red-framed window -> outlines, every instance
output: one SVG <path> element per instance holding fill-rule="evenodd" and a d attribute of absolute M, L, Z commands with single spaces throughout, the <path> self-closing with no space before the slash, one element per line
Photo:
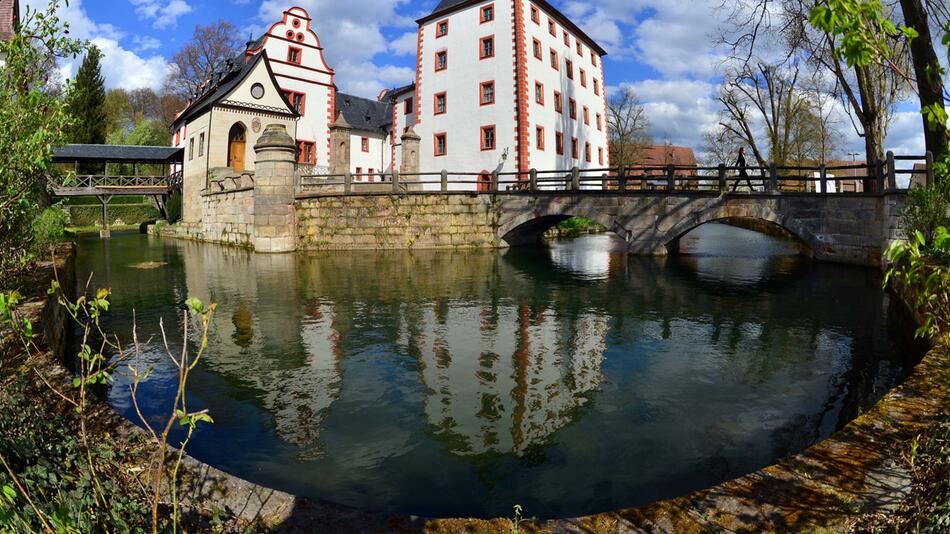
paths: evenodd
<path fill-rule="evenodd" d="M 544 104 L 544 86 L 542 83 L 535 81 L 535 102 L 543 107 Z"/>
<path fill-rule="evenodd" d="M 495 125 L 487 125 L 481 127 L 481 132 L 480 136 L 481 142 L 481 151 L 488 151 L 495 150 L 497 144 L 496 133 L 496 129 Z"/>
<path fill-rule="evenodd" d="M 598 96 L 600 95 L 599 82 L 600 81 L 595 78 L 593 81 L 594 89 L 594 94 Z"/>
<path fill-rule="evenodd" d="M 592 154 L 591 145 L 588 141 L 586 144 L 585 142 L 585 161 L 589 163 L 592 161 Z"/>
<path fill-rule="evenodd" d="M 604 165 L 604 151 L 602 147 L 598 147 L 598 164 L 602 166 Z"/>
<path fill-rule="evenodd" d="M 297 162 L 303 164 L 316 165 L 316 158 L 315 143 L 311 141 L 297 141 L 298 149 Z"/>
<path fill-rule="evenodd" d="M 361 167 L 356 167 L 356 178 L 358 181 L 362 181 L 363 175 L 363 168 Z"/>
<path fill-rule="evenodd" d="M 494 21 L 495 19 L 494 3 L 491 3 L 480 8 L 480 23 L 486 23 Z"/>
<path fill-rule="evenodd" d="M 302 49 L 298 47 L 290 46 L 288 49 L 287 58 L 287 62 L 295 64 L 300 65 L 302 61 Z"/>
<path fill-rule="evenodd" d="M 573 80 L 574 78 L 574 68 L 573 61 L 569 59 L 566 59 L 565 63 L 567 72 L 567 78 Z"/>
<path fill-rule="evenodd" d="M 557 34 L 557 30 L 556 25 L 553 19 L 549 17 L 548 24 L 548 30 L 550 34 L 551 35 L 556 37 Z"/>
<path fill-rule="evenodd" d="M 556 155 L 564 155 L 564 134 L 561 132 L 555 132 Z"/>
<path fill-rule="evenodd" d="M 283 91 L 295 111 L 302 116 L 305 114 L 306 102 L 306 97 L 305 93 L 287 90 Z"/>
<path fill-rule="evenodd" d="M 589 109 L 587 106 L 583 106 L 583 112 L 584 124 L 588 126 L 590 125 L 590 114 Z"/>
<path fill-rule="evenodd" d="M 557 113 L 563 113 L 563 100 L 562 95 L 559 91 L 554 91 L 554 108 Z"/>
<path fill-rule="evenodd" d="M 435 71 L 437 72 L 442 71 L 447 69 L 448 63 L 448 52 L 445 50 L 441 50 L 443 51 L 436 52 L 435 59 Z"/>
<path fill-rule="evenodd" d="M 598 64 L 597 56 L 592 51 L 591 56 L 592 65 L 596 67 Z"/>
<path fill-rule="evenodd" d="M 368 181 L 372 182 L 375 181 L 375 169 L 373 168 L 369 168 L 367 172 L 368 176 Z"/>
<path fill-rule="evenodd" d="M 569 47 L 570 47 L 570 36 L 567 31 L 563 31 L 563 40 L 565 45 Z"/>
<path fill-rule="evenodd" d="M 177 130 L 176 131 L 175 138 L 175 142 L 174 146 L 176 147 L 180 144 L 181 140 L 181 129 Z"/>
<path fill-rule="evenodd" d="M 411 96 L 404 101 L 404 114 L 408 116 L 414 112 L 414 100 Z"/>
<path fill-rule="evenodd" d="M 446 113 L 447 109 L 447 92 L 442 92 L 434 95 L 434 115 L 441 115 Z"/>
<path fill-rule="evenodd" d="M 534 57 L 539 60 L 543 60 L 543 50 L 541 41 L 534 37 L 533 42 L 533 47 Z"/>
<path fill-rule="evenodd" d="M 582 87 L 586 88 L 587 86 L 587 77 L 586 72 L 583 68 L 579 70 L 580 76 L 580 82 Z"/>
<path fill-rule="evenodd" d="M 479 101 L 481 106 L 491 105 L 495 103 L 495 84 L 494 80 L 480 83 L 479 96 Z"/>
<path fill-rule="evenodd" d="M 437 157 L 445 156 L 447 153 L 447 134 L 443 132 L 434 134 L 434 156 Z"/>
<path fill-rule="evenodd" d="M 578 39 L 576 43 L 576 48 L 578 56 L 583 57 L 584 53 L 583 45 L 582 44 L 580 40 Z"/>
<path fill-rule="evenodd" d="M 491 36 L 487 36 L 480 39 L 479 54 L 480 59 L 486 59 L 495 57 L 494 37 L 493 35 Z"/>
<path fill-rule="evenodd" d="M 578 139 L 574 136 L 571 141 L 571 145 L 572 157 L 574 159 L 579 159 L 579 148 Z"/>
<path fill-rule="evenodd" d="M 532 5 L 530 9 L 531 19 L 535 24 L 540 25 L 540 12 L 538 8 L 537 7 Z"/>
<path fill-rule="evenodd" d="M 598 131 L 602 131 L 602 115 L 598 112 L 596 115 L 596 127 Z"/>
<path fill-rule="evenodd" d="M 541 126 L 536 126 L 536 146 L 539 151 L 545 151 L 545 129 Z"/>
<path fill-rule="evenodd" d="M 551 66 L 554 70 L 558 71 L 560 70 L 559 59 L 558 53 L 552 48 L 550 51 L 550 62 Z"/>
<path fill-rule="evenodd" d="M 369 153 L 369 139 L 366 137 L 362 137 L 361 140 L 361 151 L 365 153 Z"/>
<path fill-rule="evenodd" d="M 444 37 L 448 35 L 449 25 L 449 20 L 444 20 L 436 23 L 436 38 Z"/>
<path fill-rule="evenodd" d="M 571 119 L 576 120 L 577 118 L 577 104 L 575 99 L 569 99 L 569 115 Z"/>

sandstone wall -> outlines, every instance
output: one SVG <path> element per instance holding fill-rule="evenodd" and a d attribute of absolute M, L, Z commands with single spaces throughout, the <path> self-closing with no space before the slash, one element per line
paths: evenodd
<path fill-rule="evenodd" d="M 200 197 L 202 212 L 201 221 L 194 223 L 180 222 L 172 227 L 162 229 L 161 235 L 171 236 L 200 241 L 233 245 L 244 247 L 251 247 L 254 218 L 253 188 L 204 194 Z"/>
<path fill-rule="evenodd" d="M 498 204 L 488 195 L 451 194 L 447 195 L 386 195 L 304 198 L 296 201 L 298 245 L 299 250 L 467 248 L 489 248 L 501 245 L 495 234 L 498 218 Z"/>

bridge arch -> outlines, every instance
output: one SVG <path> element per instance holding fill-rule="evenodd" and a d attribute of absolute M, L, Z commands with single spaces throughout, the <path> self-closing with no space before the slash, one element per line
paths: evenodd
<path fill-rule="evenodd" d="M 549 204 L 544 204 L 528 211 L 520 211 L 509 219 L 502 221 L 499 225 L 497 235 L 507 244 L 513 246 L 538 243 L 546 231 L 563 221 L 576 217 L 580 217 L 592 220 L 622 238 L 627 240 L 627 233 L 614 217 L 590 206 L 572 205 L 565 206 Z"/>
<path fill-rule="evenodd" d="M 799 220 L 789 216 L 785 216 L 768 207 L 760 205 L 736 205 L 718 204 L 693 214 L 683 219 L 661 234 L 657 242 L 663 246 L 667 251 L 674 252 L 678 250 L 679 240 L 693 230 L 707 223 L 731 221 L 746 221 L 763 222 L 778 229 L 783 233 L 797 241 L 805 248 L 804 252 L 813 257 L 821 247 L 821 239 Z"/>

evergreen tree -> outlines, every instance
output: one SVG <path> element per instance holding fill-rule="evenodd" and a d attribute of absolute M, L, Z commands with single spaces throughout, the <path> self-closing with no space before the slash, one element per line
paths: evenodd
<path fill-rule="evenodd" d="M 101 73 L 101 61 L 102 55 L 99 49 L 93 46 L 86 55 L 76 76 L 69 100 L 68 110 L 74 121 L 69 137 L 69 143 L 86 144 L 101 144 L 105 142 L 106 136 L 106 117 L 104 104 L 106 97 L 103 77 Z"/>

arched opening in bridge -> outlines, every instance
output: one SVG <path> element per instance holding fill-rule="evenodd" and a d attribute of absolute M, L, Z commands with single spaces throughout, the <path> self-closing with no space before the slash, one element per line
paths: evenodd
<path fill-rule="evenodd" d="M 726 256 L 744 258 L 753 258 L 779 256 L 813 255 L 810 245 L 801 237 L 779 224 L 762 219 L 739 217 L 711 220 L 691 228 L 667 244 L 668 251 L 672 254 L 706 256 Z"/>
<path fill-rule="evenodd" d="M 228 166 L 235 172 L 243 172 L 245 169 L 246 129 L 239 121 L 231 127 L 228 137 Z"/>
<path fill-rule="evenodd" d="M 569 214 L 552 215 L 536 217 L 513 227 L 502 236 L 503 241 L 510 246 L 520 246 L 543 245 L 546 237 L 574 238 L 591 234 L 604 234 L 622 241 L 618 235 L 606 227 L 607 221 L 604 217 L 593 218 L 579 217 Z"/>

